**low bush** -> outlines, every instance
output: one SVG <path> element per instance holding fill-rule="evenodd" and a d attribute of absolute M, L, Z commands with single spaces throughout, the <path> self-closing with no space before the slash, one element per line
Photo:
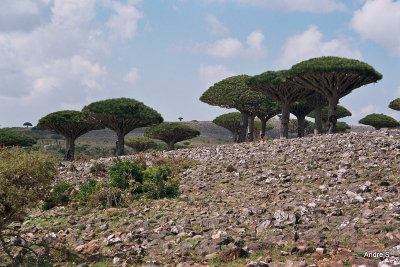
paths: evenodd
<path fill-rule="evenodd" d="M 0 130 L 0 147 L 7 146 L 31 146 L 35 144 L 36 140 L 30 136 L 12 129 L 4 128 Z"/>
<path fill-rule="evenodd" d="M 24 254 L 31 253 L 38 257 L 38 256 L 31 244 L 21 239 L 19 233 L 8 227 L 11 222 L 22 222 L 25 217 L 27 208 L 35 207 L 40 200 L 50 191 L 51 183 L 57 172 L 54 161 L 50 156 L 36 152 L 27 152 L 15 149 L 0 150 L 0 241 L 3 249 L 13 262 L 24 262 Z M 23 241 L 19 243 L 12 242 L 15 238 Z"/>
<path fill-rule="evenodd" d="M 143 193 L 146 197 L 150 198 L 157 199 L 165 197 L 172 197 L 178 195 L 179 191 L 179 179 L 172 175 L 171 169 L 166 165 L 160 166 L 157 165 L 150 167 L 143 172 L 143 182 L 142 187 Z"/>
<path fill-rule="evenodd" d="M 138 152 L 143 152 L 150 149 L 154 149 L 157 147 L 157 143 L 152 139 L 145 137 L 133 137 L 135 138 L 130 138 L 126 140 L 125 139 L 125 144 L 129 147 L 133 148 L 135 152 L 140 153 Z"/>
<path fill-rule="evenodd" d="M 141 158 L 139 158 L 134 161 L 117 161 L 114 165 L 110 166 L 109 171 L 111 179 L 110 186 L 116 188 L 123 190 L 130 188 L 134 193 L 141 193 L 141 186 L 143 179 L 143 172 L 146 168 L 145 161 Z"/>
<path fill-rule="evenodd" d="M 79 191 L 76 195 L 75 197 L 78 201 L 81 206 L 85 206 L 88 201 L 93 193 L 102 189 L 103 187 L 103 183 L 101 182 L 97 182 L 97 181 L 93 179 L 89 179 L 89 181 L 81 187 Z"/>
<path fill-rule="evenodd" d="M 43 209 L 48 210 L 58 205 L 64 205 L 68 203 L 70 199 L 69 200 L 70 196 L 72 189 L 73 191 L 73 186 L 70 184 L 65 182 L 61 182 L 53 186 L 49 196 L 45 201 L 42 207 Z"/>
<path fill-rule="evenodd" d="M 97 175 L 102 175 L 106 173 L 107 173 L 107 169 L 104 163 L 96 163 L 90 168 L 89 172 L 94 175 L 99 176 Z"/>
<path fill-rule="evenodd" d="M 87 203 L 87 206 L 91 208 L 101 208 L 120 207 L 124 205 L 124 202 L 123 191 L 117 188 L 113 188 L 105 187 L 98 190 L 99 191 L 94 191 L 90 196 Z"/>

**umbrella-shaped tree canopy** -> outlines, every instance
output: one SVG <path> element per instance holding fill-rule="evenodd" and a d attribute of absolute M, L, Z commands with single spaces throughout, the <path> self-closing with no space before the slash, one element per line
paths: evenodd
<path fill-rule="evenodd" d="M 276 101 L 280 104 L 281 108 L 282 117 L 281 122 L 281 129 L 280 138 L 288 138 L 288 129 L 290 110 L 290 104 L 296 101 L 312 94 L 312 91 L 300 87 L 295 84 L 291 82 L 289 72 L 286 70 L 282 70 L 280 71 L 268 71 L 261 74 L 248 79 L 247 84 L 254 90 L 261 93 L 270 98 Z"/>
<path fill-rule="evenodd" d="M 340 98 L 350 93 L 355 89 L 367 84 L 375 82 L 382 79 L 382 75 L 371 66 L 366 63 L 357 60 L 337 57 L 320 57 L 307 60 L 294 65 L 290 70 L 290 76 L 293 82 L 299 86 L 311 90 L 315 91 L 327 98 L 329 104 L 328 127 L 328 132 L 332 134 L 335 130 L 337 120 L 336 107 Z"/>

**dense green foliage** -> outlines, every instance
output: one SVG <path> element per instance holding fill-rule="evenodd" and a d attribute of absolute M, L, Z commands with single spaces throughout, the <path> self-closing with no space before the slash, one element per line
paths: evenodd
<path fill-rule="evenodd" d="M 132 148 L 137 152 L 141 152 L 145 151 L 149 149 L 153 149 L 157 147 L 157 143 L 153 140 L 149 138 L 145 137 L 134 137 L 132 138 L 126 139 L 125 142 L 126 145 Z"/>
<path fill-rule="evenodd" d="M 153 109 L 134 99 L 126 98 L 116 98 L 114 99 L 109 99 L 91 103 L 87 106 L 85 106 L 82 110 L 83 113 L 104 114 L 113 115 L 119 118 L 126 119 L 133 119 L 141 121 L 142 126 L 138 127 L 146 126 L 150 123 L 151 124 L 156 123 L 160 123 L 164 120 L 161 115 Z"/>
<path fill-rule="evenodd" d="M 0 129 L 0 147 L 5 146 L 31 146 L 35 144 L 36 140 L 30 136 L 14 130 L 6 128 L 2 128 L 4 129 Z"/>
<path fill-rule="evenodd" d="M 85 206 L 88 201 L 93 193 L 99 190 L 103 187 L 103 184 L 100 182 L 98 182 L 94 179 L 89 179 L 89 180 L 86 184 L 82 185 L 80 189 L 78 194 L 75 196 L 76 198 L 79 202 L 81 206 Z"/>
<path fill-rule="evenodd" d="M 301 62 L 292 66 L 289 73 L 290 77 L 296 76 L 302 73 L 319 72 L 344 72 L 348 73 L 353 72 L 366 76 L 368 76 L 376 80 L 382 79 L 382 74 L 376 71 L 373 67 L 366 63 L 353 59 L 329 56 L 330 57 L 322 57 L 314 58 L 307 60 Z"/>
<path fill-rule="evenodd" d="M 109 169 L 111 180 L 110 186 L 116 188 L 120 188 L 118 189 L 125 190 L 131 188 L 132 193 L 141 193 L 141 185 L 143 181 L 143 173 L 146 169 L 146 165 L 144 161 L 140 158 L 133 161 L 119 161 L 112 165 Z"/>
<path fill-rule="evenodd" d="M 350 127 L 346 122 L 337 122 L 336 128 L 337 132 L 347 132 L 345 131 L 351 129 L 351 125 Z"/>
<path fill-rule="evenodd" d="M 340 105 L 337 105 L 337 117 L 338 119 L 350 116 L 352 116 L 352 114 L 349 110 L 344 107 Z M 322 120 L 326 122 L 328 119 L 328 106 L 326 106 L 322 108 Z M 307 117 L 315 118 L 315 112 L 314 110 L 307 114 Z"/>
<path fill-rule="evenodd" d="M 389 107 L 390 108 L 394 110 L 400 111 L 400 98 L 397 98 L 390 102 Z"/>
<path fill-rule="evenodd" d="M 163 141 L 167 143 L 169 147 L 169 151 L 174 149 L 174 144 L 181 141 L 193 138 L 200 135 L 199 131 L 191 126 L 180 123 L 172 122 L 165 122 L 145 129 L 144 136 L 149 138 L 158 139 Z"/>
<path fill-rule="evenodd" d="M 225 128 L 231 132 L 235 137 L 240 127 L 241 117 L 241 113 L 239 112 L 230 112 L 232 113 L 223 114 L 217 117 L 213 120 L 213 123 L 224 128 Z"/>
<path fill-rule="evenodd" d="M 389 116 L 382 114 L 378 114 L 374 113 L 368 115 L 360 120 L 359 121 L 360 124 L 368 125 L 372 126 L 376 129 L 385 128 L 391 128 L 400 126 L 400 123 L 393 118 Z"/>
<path fill-rule="evenodd" d="M 18 150 L 11 149 L 9 150 L 0 150 L 0 238 L 2 229 L 12 222 L 21 221 L 25 216 L 25 212 L 27 208 L 35 206 L 47 193 L 50 189 L 50 185 L 57 172 L 54 160 L 47 155 L 35 152 L 28 153 Z"/>
<path fill-rule="evenodd" d="M 134 161 L 119 161 L 110 167 L 110 175 L 112 179 L 110 186 L 116 188 L 129 192 L 135 198 L 142 196 L 149 198 L 153 198 L 157 199 L 159 198 L 176 196 L 179 192 L 179 180 L 175 174 L 167 164 L 157 165 L 149 167 L 146 166 L 143 159 L 139 158 Z"/>

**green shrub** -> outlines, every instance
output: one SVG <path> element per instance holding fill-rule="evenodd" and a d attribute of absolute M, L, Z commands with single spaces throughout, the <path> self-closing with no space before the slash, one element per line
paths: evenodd
<path fill-rule="evenodd" d="M 157 199 L 165 197 L 172 197 L 178 195 L 179 191 L 179 179 L 171 175 L 172 173 L 170 168 L 166 165 L 160 166 L 157 165 L 150 167 L 144 171 L 142 188 L 143 192 L 148 198 L 152 198 Z"/>
<path fill-rule="evenodd" d="M 3 227 L 12 222 L 23 220 L 27 208 L 35 206 L 50 189 L 51 182 L 57 173 L 55 166 L 55 162 L 50 156 L 36 152 L 32 152 L 28 153 L 17 149 L 12 149 L 8 150 L 0 150 L 0 237 Z"/>
<path fill-rule="evenodd" d="M 80 188 L 79 192 L 75 197 L 79 202 L 81 206 L 85 206 L 92 194 L 97 191 L 100 190 L 103 186 L 102 182 L 97 182 L 97 181 L 93 179 L 89 179 L 89 181 Z"/>
<path fill-rule="evenodd" d="M 130 147 L 134 149 L 137 153 L 145 151 L 149 149 L 153 149 L 157 147 L 157 143 L 152 139 L 145 137 L 133 137 L 135 138 L 130 138 L 126 140 L 125 139 L 125 144 Z"/>
<path fill-rule="evenodd" d="M 350 129 L 352 128 L 345 122 L 337 122 L 336 127 L 336 131 L 339 132 L 345 132 Z"/>
<path fill-rule="evenodd" d="M 90 168 L 89 172 L 95 175 L 98 175 L 103 174 L 107 172 L 107 169 L 104 163 L 96 163 Z"/>
<path fill-rule="evenodd" d="M 116 188 L 123 190 L 130 188 L 132 189 L 134 193 L 141 193 L 141 186 L 143 179 L 143 172 L 146 168 L 146 165 L 143 159 L 139 158 L 134 161 L 117 161 L 114 165 L 110 166 L 109 171 L 111 179 L 110 186 Z"/>
<path fill-rule="evenodd" d="M 35 144 L 36 140 L 30 136 L 14 130 L 6 128 L 2 129 L 0 129 L 0 147 L 5 146 L 31 146 Z"/>
<path fill-rule="evenodd" d="M 393 118 L 389 116 L 382 114 L 378 114 L 374 113 L 368 115 L 360 120 L 359 121 L 360 124 L 369 125 L 374 127 L 374 128 L 378 130 L 381 128 L 391 128 L 400 126 L 399 122 L 397 121 Z"/>
<path fill-rule="evenodd" d="M 64 205 L 68 203 L 71 192 L 73 190 L 73 186 L 72 185 L 65 182 L 62 182 L 55 185 L 50 193 L 49 197 L 45 201 L 42 207 L 43 209 L 48 210 L 58 205 Z"/>

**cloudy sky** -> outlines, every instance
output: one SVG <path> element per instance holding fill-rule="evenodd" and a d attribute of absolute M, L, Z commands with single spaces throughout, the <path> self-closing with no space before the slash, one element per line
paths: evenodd
<path fill-rule="evenodd" d="M 19 126 L 28 121 L 35 125 L 40 118 L 51 112 L 68 109 L 80 110 L 83 106 L 95 101 L 109 98 L 126 97 L 137 99 L 160 112 L 166 121 L 176 121 L 179 116 L 187 120 L 211 120 L 217 116 L 231 111 L 201 103 L 198 99 L 209 86 L 222 79 L 237 74 L 255 75 L 265 71 L 289 68 L 300 61 L 314 57 L 331 55 L 359 59 L 371 65 L 383 75 L 383 79 L 375 84 L 362 87 L 339 101 L 354 114 L 345 121 L 355 125 L 361 117 L 374 112 L 387 114 L 400 120 L 400 113 L 387 108 L 390 101 L 400 96 L 400 1 L 388 0 L 144 0 L 0 0 L 0 127 Z"/>

